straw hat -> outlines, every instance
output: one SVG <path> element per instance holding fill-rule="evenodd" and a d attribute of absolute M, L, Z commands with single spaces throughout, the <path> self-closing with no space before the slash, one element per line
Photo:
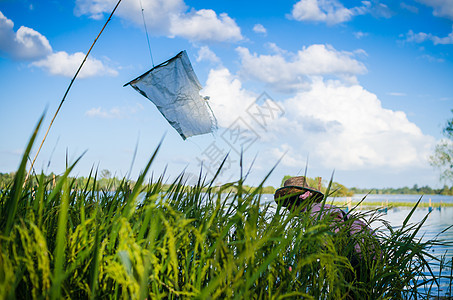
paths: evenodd
<path fill-rule="evenodd" d="M 274 195 L 274 200 L 278 203 L 282 201 L 282 206 L 299 205 L 306 201 L 315 202 L 321 202 L 324 196 L 324 194 L 318 190 L 309 186 L 305 177 L 303 176 L 299 176 L 290 178 L 284 182 L 284 187 L 277 189 Z M 304 199 L 298 196 L 305 194 L 306 192 L 310 192 L 312 194 L 310 196 Z"/>

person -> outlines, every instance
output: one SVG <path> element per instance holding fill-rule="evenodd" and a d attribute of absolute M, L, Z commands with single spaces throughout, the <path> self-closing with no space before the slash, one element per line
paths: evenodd
<path fill-rule="evenodd" d="M 355 278 L 360 281 L 364 281 L 369 280 L 369 264 L 365 261 L 362 247 L 373 253 L 367 257 L 376 259 L 376 239 L 372 230 L 365 222 L 354 216 L 351 216 L 338 207 L 328 204 L 323 201 L 325 197 L 323 193 L 319 190 L 309 186 L 306 177 L 302 176 L 296 176 L 285 181 L 283 186 L 275 191 L 274 200 L 279 204 L 291 210 L 296 209 L 300 209 L 301 214 L 308 211 L 313 217 L 317 217 L 320 213 L 320 218 L 324 218 L 329 217 L 331 221 L 337 223 L 332 226 L 334 232 L 338 233 L 342 225 L 347 227 L 345 229 L 349 238 L 353 241 L 353 251 L 347 256 L 350 262 L 355 271 Z M 372 241 L 371 245 L 368 241 Z"/>
<path fill-rule="evenodd" d="M 275 202 L 283 204 L 281 205 L 290 209 L 297 208 L 301 208 L 302 213 L 310 209 L 312 215 L 321 212 L 322 216 L 331 215 L 336 221 L 343 221 L 347 220 L 347 214 L 342 210 L 336 206 L 323 203 L 324 194 L 319 190 L 309 186 L 305 177 L 303 176 L 298 176 L 287 179 L 284 183 L 284 186 L 276 190 L 274 197 Z M 366 226 L 363 222 L 359 225 Z"/>

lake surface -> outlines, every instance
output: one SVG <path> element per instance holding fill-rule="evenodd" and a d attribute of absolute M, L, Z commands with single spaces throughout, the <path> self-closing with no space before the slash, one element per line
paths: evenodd
<path fill-rule="evenodd" d="M 417 236 L 423 240 L 431 240 L 436 239 L 442 241 L 449 242 L 449 245 L 435 245 L 430 251 L 433 256 L 440 258 L 445 255 L 445 261 L 449 262 L 449 268 L 442 271 L 442 275 L 450 275 L 451 271 L 453 254 L 453 228 L 446 229 L 453 224 L 453 207 L 443 207 L 441 208 L 435 208 L 431 210 L 428 208 L 417 208 L 411 218 L 409 222 L 413 224 L 420 222 L 429 213 L 428 217 Z M 410 211 L 410 208 L 403 208 L 399 207 L 397 208 L 390 209 L 385 213 L 383 214 L 382 219 L 387 220 L 394 228 L 401 227 L 405 219 L 408 215 Z M 432 285 L 432 291 L 436 293 L 439 292 L 439 295 L 446 295 L 450 293 L 450 281 L 446 279 L 441 279 L 439 287 Z M 439 263 L 434 260 L 430 260 L 429 262 L 433 272 L 435 275 L 439 275 L 440 271 Z"/>

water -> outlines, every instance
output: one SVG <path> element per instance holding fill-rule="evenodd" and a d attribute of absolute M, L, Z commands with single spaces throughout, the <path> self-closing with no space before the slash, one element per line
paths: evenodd
<path fill-rule="evenodd" d="M 409 221 L 412 224 L 420 222 L 428 213 L 428 217 L 417 236 L 423 240 L 431 240 L 436 239 L 440 241 L 450 242 L 450 245 L 435 245 L 430 249 L 430 253 L 434 256 L 440 258 L 445 255 L 445 261 L 449 261 L 449 268 L 442 271 L 442 275 L 451 275 L 451 263 L 453 255 L 453 228 L 446 229 L 453 224 L 453 207 L 443 207 L 434 209 L 424 208 L 417 208 Z M 389 209 L 382 217 L 382 219 L 386 220 L 395 228 L 401 227 L 404 221 L 410 212 L 410 208 L 400 208 Z M 432 287 L 432 293 L 441 295 L 446 295 L 450 293 L 450 281 L 446 279 L 441 279 L 438 286 L 434 284 Z M 438 277 L 440 273 L 439 263 L 432 259 L 428 261 L 433 272 Z M 426 270 L 426 274 L 429 275 L 428 270 Z M 429 288 L 429 286 L 425 286 L 425 288 Z"/>
<path fill-rule="evenodd" d="M 453 224 L 453 207 L 438 207 L 434 208 L 426 207 L 421 207 L 416 209 L 410 220 L 410 223 L 418 223 L 429 213 L 428 218 L 417 236 L 426 240 L 435 238 L 447 241 L 453 243 L 453 227 L 442 233 L 440 233 Z M 376 195 L 367 195 L 363 203 L 372 202 L 381 202 L 385 203 L 400 202 L 406 202 L 415 203 L 421 198 L 421 203 L 449 203 L 453 203 L 453 196 L 437 195 Z M 401 227 L 405 219 L 410 212 L 411 207 L 395 207 L 384 211 L 382 218 L 387 221 L 395 228 Z M 448 246 L 437 246 L 432 249 L 433 254 L 437 256 L 446 255 L 449 261 L 453 256 L 453 245 Z M 356 195 L 350 199 L 354 202 L 360 201 L 365 195 Z M 347 201 L 345 197 L 339 197 L 334 200 L 343 203 Z"/>

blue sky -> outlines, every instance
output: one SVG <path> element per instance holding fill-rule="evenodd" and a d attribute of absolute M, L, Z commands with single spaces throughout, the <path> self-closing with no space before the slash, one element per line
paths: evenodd
<path fill-rule="evenodd" d="M 118 176 L 137 176 L 164 135 L 164 143 L 151 172 L 172 179 L 184 170 L 188 177 L 199 172 L 201 161 L 208 178 L 227 152 L 229 158 L 218 183 L 236 179 L 239 175 L 239 154 L 242 148 L 246 170 L 250 167 L 249 184 L 257 184 L 280 161 L 267 183 L 278 187 L 283 175 L 302 174 L 308 158 L 308 177 L 321 176 L 327 180 L 335 169 L 334 179 L 350 187 L 395 187 L 419 185 L 442 186 L 437 172 L 427 162 L 441 136 L 441 131 L 453 108 L 453 0 L 385 1 L 228 1 L 140 0 L 123 0 L 95 47 L 68 95 L 37 160 L 36 170 L 63 173 L 67 154 L 72 162 L 86 150 L 73 175 L 87 175 L 92 167 L 109 170 Z M 74 73 L 117 1 L 113 0 L 42 1 L 21 0 L 15 1 L 1 0 L 0 9 L 0 172 L 11 172 L 17 168 L 24 148 L 39 117 L 46 111 L 45 122 L 37 139 L 41 139 Z M 143 6 L 154 63 L 165 61 L 182 50 L 186 50 L 202 85 L 201 95 L 208 96 L 220 127 L 215 133 L 192 137 L 184 141 L 166 121 L 151 102 L 123 84 L 152 68 L 152 64 L 145 34 L 140 6 Z M 135 148 L 138 154 L 132 165 Z"/>

